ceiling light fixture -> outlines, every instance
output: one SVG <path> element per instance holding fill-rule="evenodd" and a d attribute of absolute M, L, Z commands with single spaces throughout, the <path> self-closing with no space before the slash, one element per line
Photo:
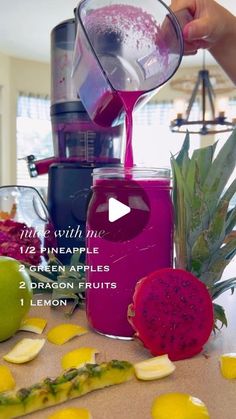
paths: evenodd
<path fill-rule="evenodd" d="M 236 125 L 236 118 L 228 121 L 225 111 L 220 111 L 216 117 L 215 102 L 215 92 L 211 80 L 209 71 L 206 69 L 205 60 L 205 50 L 203 53 L 203 64 L 202 69 L 198 72 L 198 76 L 195 84 L 187 107 L 185 117 L 182 113 L 178 113 L 175 119 L 171 121 L 170 128 L 172 132 L 179 133 L 184 133 L 188 132 L 194 134 L 206 135 L 232 131 Z M 190 118 L 193 107 L 197 100 L 200 105 L 200 117 L 197 119 L 192 119 Z"/>

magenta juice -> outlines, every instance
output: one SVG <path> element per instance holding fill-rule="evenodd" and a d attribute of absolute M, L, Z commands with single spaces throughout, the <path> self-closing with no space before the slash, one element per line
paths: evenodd
<path fill-rule="evenodd" d="M 89 205 L 87 227 L 88 231 L 100 230 L 101 236 L 91 236 L 87 238 L 87 245 L 89 249 L 98 248 L 98 253 L 88 255 L 87 263 L 91 268 L 87 275 L 87 314 L 88 320 L 93 329 L 103 334 L 117 337 L 130 338 L 133 334 L 133 330 L 127 319 L 127 313 L 128 305 L 132 302 L 132 298 L 137 281 L 156 269 L 172 266 L 173 213 L 170 192 L 170 175 L 168 169 L 130 169 L 128 178 L 126 169 L 119 167 L 97 169 L 94 171 L 93 194 Z M 118 219 L 114 222 L 109 222 L 109 201 L 110 197 L 130 207 L 130 213 Z"/>

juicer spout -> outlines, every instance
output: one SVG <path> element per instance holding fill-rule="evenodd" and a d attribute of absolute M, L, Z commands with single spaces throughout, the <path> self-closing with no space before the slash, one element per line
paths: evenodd
<path fill-rule="evenodd" d="M 49 170 L 49 167 L 54 163 L 58 163 L 59 159 L 54 157 L 54 156 L 44 159 L 38 160 L 35 159 L 37 158 L 33 155 L 29 155 L 24 158 L 24 160 L 26 160 L 30 177 L 32 178 L 36 177 L 40 175 L 47 174 Z"/>

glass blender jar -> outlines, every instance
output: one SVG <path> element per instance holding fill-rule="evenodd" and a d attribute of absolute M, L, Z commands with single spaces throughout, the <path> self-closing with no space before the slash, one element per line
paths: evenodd
<path fill-rule="evenodd" d="M 175 15 L 162 0 L 102 0 L 83 0 L 76 9 L 77 31 L 73 62 L 73 77 L 77 92 L 92 120 L 102 126 L 116 126 L 124 121 L 124 107 L 119 92 L 135 92 L 140 94 L 137 106 L 145 103 L 156 93 L 157 89 L 173 76 L 180 64 L 183 53 L 183 39 L 180 25 Z"/>

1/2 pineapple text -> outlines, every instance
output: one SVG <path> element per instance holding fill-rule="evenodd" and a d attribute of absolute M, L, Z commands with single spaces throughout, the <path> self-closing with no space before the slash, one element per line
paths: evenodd
<path fill-rule="evenodd" d="M 41 247 L 40 251 L 41 255 L 48 254 L 54 254 L 58 255 L 63 254 L 73 254 L 77 253 L 90 255 L 88 254 L 99 254 L 99 249 L 96 247 L 92 248 L 80 247 L 66 248 L 68 247 Z M 36 254 L 38 251 L 35 246 L 20 246 L 20 253 L 23 254 Z"/>

